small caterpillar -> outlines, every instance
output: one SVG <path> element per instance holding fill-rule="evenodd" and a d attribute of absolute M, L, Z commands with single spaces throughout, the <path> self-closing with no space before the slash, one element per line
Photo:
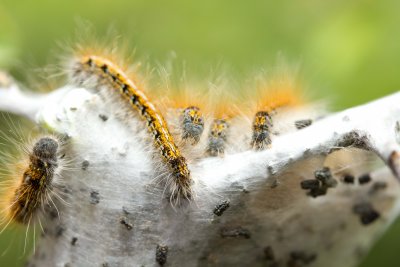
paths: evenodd
<path fill-rule="evenodd" d="M 171 133 L 173 134 L 182 150 L 184 154 L 186 149 L 191 149 L 199 143 L 205 128 L 205 115 L 203 112 L 207 110 L 207 100 L 205 96 L 208 92 L 204 90 L 205 86 L 194 80 L 187 77 L 185 71 L 184 71 L 174 79 L 171 63 L 168 67 L 160 67 L 158 72 L 161 82 L 155 86 L 157 94 L 164 95 L 165 97 L 158 101 L 168 123 L 171 127 Z"/>
<path fill-rule="evenodd" d="M 213 157 L 222 157 L 227 153 L 237 152 L 235 145 L 241 141 L 235 143 L 234 145 L 230 143 L 235 123 L 235 119 L 238 114 L 237 100 L 234 93 L 233 95 L 230 91 L 235 91 L 235 87 L 226 80 L 224 76 L 220 76 L 216 81 L 208 86 L 208 97 L 211 109 L 210 114 L 212 119 L 208 131 L 207 143 L 205 149 L 205 155 Z"/>
<path fill-rule="evenodd" d="M 79 75 L 80 72 L 87 72 L 90 74 L 95 75 L 103 79 L 112 85 L 112 87 L 119 91 L 124 98 L 128 100 L 131 105 L 138 111 L 140 115 L 147 123 L 147 127 L 153 138 L 157 148 L 159 148 L 164 159 L 172 173 L 175 185 L 175 188 L 172 188 L 172 196 L 181 197 L 189 199 L 192 196 L 191 187 L 192 182 L 186 160 L 182 155 L 175 142 L 162 115 L 159 111 L 125 74 L 116 64 L 105 58 L 99 56 L 91 55 L 80 58 L 73 70 L 73 74 Z"/>
<path fill-rule="evenodd" d="M 3 211 L 8 222 L 6 226 L 12 221 L 23 224 L 28 224 L 33 220 L 36 215 L 38 210 L 43 208 L 49 199 L 52 203 L 50 192 L 51 194 L 53 187 L 53 181 L 59 167 L 60 148 L 59 141 L 53 137 L 43 137 L 36 141 L 29 153 L 29 162 L 26 167 L 21 167 L 22 173 L 21 177 L 13 181 L 13 185 L 9 188 L 2 204 L 6 206 Z"/>
<path fill-rule="evenodd" d="M 166 114 L 167 119 L 172 128 L 171 132 L 179 141 L 183 141 L 181 145 L 183 146 L 188 145 L 192 146 L 198 144 L 203 133 L 205 126 L 205 119 L 203 113 L 203 108 L 199 102 L 194 100 L 188 99 L 183 99 L 180 97 L 176 97 L 178 98 L 173 98 L 175 101 L 170 100 L 161 102 L 162 109 Z"/>
<path fill-rule="evenodd" d="M 253 120 L 252 127 L 252 136 L 250 144 L 251 148 L 258 150 L 262 150 L 268 148 L 272 142 L 271 138 L 273 125 L 273 116 L 291 111 L 290 109 L 301 104 L 302 102 L 302 88 L 300 88 L 300 82 L 296 76 L 296 73 L 292 73 L 288 71 L 287 67 L 283 66 L 278 66 L 280 67 L 273 77 L 268 80 L 261 79 L 261 84 L 258 86 L 256 110 Z"/>
<path fill-rule="evenodd" d="M 198 143 L 202 134 L 204 130 L 204 118 L 200 110 L 201 109 L 196 106 L 189 106 L 182 111 L 181 119 L 182 135 L 182 139 L 186 140 L 188 139 L 192 139 L 194 144 Z"/>
<path fill-rule="evenodd" d="M 211 156 L 215 157 L 216 156 L 220 156 L 224 155 L 225 151 L 225 148 L 227 140 L 229 127 L 229 123 L 227 119 L 215 119 L 212 124 L 208 140 L 207 153 Z"/>
<path fill-rule="evenodd" d="M 265 111 L 258 111 L 255 116 L 252 127 L 253 131 L 252 137 L 251 144 L 252 147 L 257 150 L 261 150 L 266 148 L 271 144 L 271 140 L 270 133 L 272 126 L 273 126 L 272 119 L 269 113 Z"/>

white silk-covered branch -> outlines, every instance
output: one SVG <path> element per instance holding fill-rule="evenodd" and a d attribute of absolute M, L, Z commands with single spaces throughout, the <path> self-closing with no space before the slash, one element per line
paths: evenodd
<path fill-rule="evenodd" d="M 247 175 L 249 169 L 253 170 L 250 176 L 264 176 L 266 168 L 270 174 L 276 174 L 285 169 L 288 164 L 313 155 L 326 155 L 336 149 L 347 147 L 354 147 L 374 151 L 391 169 L 398 179 L 400 176 L 400 149 L 399 144 L 400 126 L 400 92 L 365 105 L 340 112 L 316 122 L 311 126 L 300 131 L 291 133 L 275 138 L 273 146 L 269 149 L 258 153 L 251 151 L 230 156 L 223 159 L 207 159 L 199 164 L 201 170 L 205 172 L 200 175 L 206 179 L 215 180 L 215 174 L 219 177 L 236 177 L 241 180 Z"/>
<path fill-rule="evenodd" d="M 107 101 L 102 94 L 84 88 L 64 87 L 47 95 L 33 96 L 22 93 L 15 87 L 0 89 L 0 109 L 25 116 L 55 132 L 69 137 L 64 149 L 70 164 L 61 171 L 62 187 L 56 188 L 67 204 L 60 202 L 57 206 L 59 215 L 49 211 L 40 218 L 45 231 L 29 264 L 41 266 L 200 266 L 355 266 L 378 236 L 396 217 L 400 210 L 400 189 L 397 179 L 400 173 L 399 123 L 400 115 L 400 92 L 370 103 L 325 117 L 305 129 L 275 137 L 270 149 L 258 152 L 252 150 L 223 157 L 206 158 L 188 163 L 194 182 L 194 199 L 173 207 L 165 189 L 162 162 L 158 158 L 142 121 L 135 116 L 126 116 L 126 107 L 117 100 Z M 352 168 L 351 174 L 337 169 L 338 162 L 345 166 L 366 166 L 371 153 L 376 153 L 388 167 L 365 175 L 366 169 Z M 349 177 L 360 177 L 353 183 Z"/>

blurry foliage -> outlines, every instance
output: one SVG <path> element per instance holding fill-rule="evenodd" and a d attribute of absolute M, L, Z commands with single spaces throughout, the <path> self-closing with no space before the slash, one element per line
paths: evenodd
<path fill-rule="evenodd" d="M 146 57 L 151 64 L 165 61 L 173 50 L 181 61 L 185 60 L 188 72 L 204 74 L 220 62 L 227 64 L 238 79 L 262 67 L 271 66 L 280 51 L 291 61 L 300 61 L 305 76 L 312 86 L 312 93 L 318 97 L 330 100 L 336 110 L 363 103 L 395 91 L 399 88 L 400 47 L 400 2 L 393 0 L 374 1 L 370 0 L 342 0 L 320 1 L 316 0 L 246 1 L 213 0 L 193 1 L 169 0 L 112 1 L 102 0 L 34 0 L 0 0 L 0 68 L 7 69 L 20 80 L 27 82 L 34 68 L 41 67 L 56 60 L 49 51 L 61 52 L 64 43 L 75 39 L 78 19 L 90 21 L 101 37 L 112 25 L 140 56 Z M 362 266 L 391 266 L 400 261 L 400 257 L 395 249 L 400 246 L 400 224 L 396 223 L 375 248 Z M 16 264 L 14 260 L 22 255 L 21 246 L 14 246 L 2 255 L 11 241 L 9 232 L 0 236 L 0 266 L 21 266 L 21 260 Z"/>

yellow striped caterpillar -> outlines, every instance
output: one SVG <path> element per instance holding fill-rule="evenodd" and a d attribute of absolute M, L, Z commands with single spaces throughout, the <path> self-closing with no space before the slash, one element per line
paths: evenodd
<path fill-rule="evenodd" d="M 99 77 L 112 86 L 116 90 L 138 111 L 141 118 L 146 121 L 148 130 L 152 135 L 155 145 L 160 151 L 164 160 L 170 169 L 173 179 L 174 185 L 171 190 L 174 197 L 183 198 L 191 198 L 191 184 L 192 182 L 186 160 L 182 155 L 175 142 L 162 115 L 159 111 L 147 97 L 143 91 L 139 90 L 133 82 L 127 76 L 120 67 L 111 61 L 103 57 L 94 55 L 80 57 L 74 66 L 72 75 L 78 75 L 82 72 Z"/>

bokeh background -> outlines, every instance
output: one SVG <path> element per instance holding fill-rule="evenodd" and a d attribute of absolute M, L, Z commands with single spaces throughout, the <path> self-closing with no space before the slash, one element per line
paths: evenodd
<path fill-rule="evenodd" d="M 139 55 L 147 58 L 150 63 L 163 62 L 173 50 L 179 59 L 186 61 L 188 71 L 205 73 L 210 66 L 215 66 L 222 62 L 228 66 L 237 79 L 254 70 L 276 62 L 277 55 L 282 52 L 289 61 L 301 61 L 303 75 L 313 87 L 313 95 L 329 101 L 334 109 L 341 109 L 366 102 L 398 90 L 400 86 L 399 70 L 400 66 L 400 1 L 392 0 L 299 0 L 261 1 L 204 0 L 200 1 L 164 0 L 67 0 L 0 0 L 0 68 L 8 70 L 21 81 L 28 83 L 28 78 L 37 75 L 33 70 L 52 62 L 53 56 L 64 43 L 74 39 L 80 21 L 89 21 L 101 37 L 112 25 Z M 388 231 L 367 256 L 361 266 L 399 266 L 400 262 L 400 219 Z M 7 231 L 0 235 L 0 266 L 22 266 L 24 260 L 23 247 L 24 231 Z"/>

